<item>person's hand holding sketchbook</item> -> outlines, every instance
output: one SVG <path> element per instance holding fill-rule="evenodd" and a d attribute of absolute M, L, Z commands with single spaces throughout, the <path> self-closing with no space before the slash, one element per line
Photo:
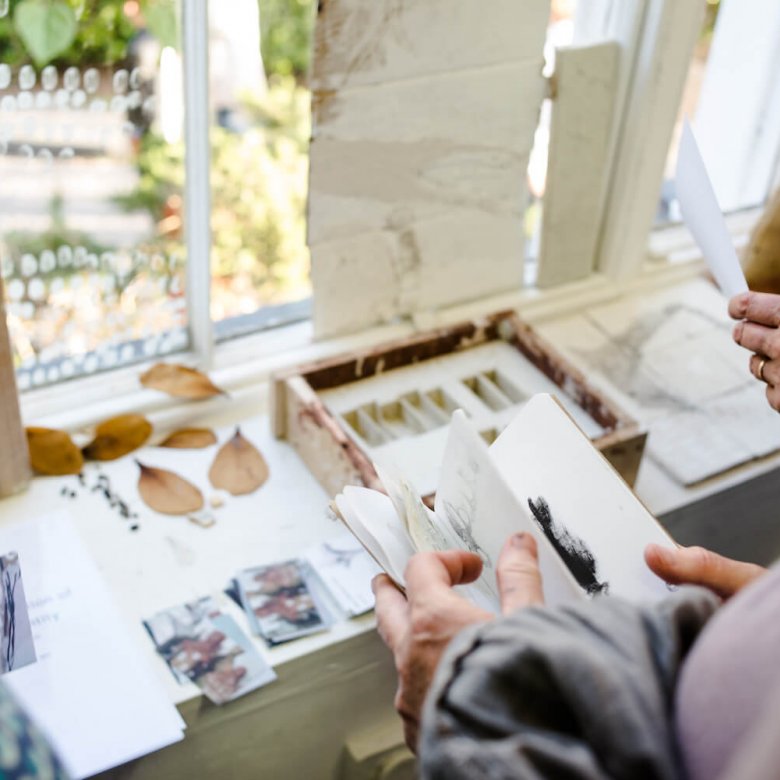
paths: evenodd
<path fill-rule="evenodd" d="M 367 488 L 347 487 L 334 500 L 339 515 L 396 584 L 406 586 L 405 569 L 415 552 L 461 549 L 479 556 L 484 566 L 476 582 L 459 586 L 470 601 L 496 614 L 501 608 L 495 567 L 506 539 L 519 532 L 529 533 L 537 543 L 545 599 L 549 604 L 586 598 L 597 593 L 616 594 L 632 600 L 658 599 L 669 593 L 666 584 L 649 570 L 643 559 L 644 546 L 652 542 L 673 548 L 672 540 L 552 396 L 540 393 L 529 400 L 490 448 L 460 410 L 453 415 L 433 511 L 426 507 L 404 479 L 378 466 L 377 471 L 388 495 Z"/>

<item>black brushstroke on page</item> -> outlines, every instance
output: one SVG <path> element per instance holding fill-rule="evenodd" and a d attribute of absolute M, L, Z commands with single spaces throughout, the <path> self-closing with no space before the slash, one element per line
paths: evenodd
<path fill-rule="evenodd" d="M 596 560 L 584 541 L 572 535 L 567 529 L 556 523 L 552 516 L 546 500 L 542 497 L 538 497 L 535 502 L 529 498 L 528 505 L 537 523 L 578 583 L 589 595 L 608 592 L 608 582 L 599 582 L 597 575 Z"/>

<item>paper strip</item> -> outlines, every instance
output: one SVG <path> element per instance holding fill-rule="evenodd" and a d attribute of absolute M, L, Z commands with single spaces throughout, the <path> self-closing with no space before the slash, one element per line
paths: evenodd
<path fill-rule="evenodd" d="M 746 281 L 713 188 L 691 128 L 686 118 L 683 128 L 676 170 L 676 191 L 684 221 L 693 235 L 709 268 L 722 292 L 729 298 L 748 290 Z"/>

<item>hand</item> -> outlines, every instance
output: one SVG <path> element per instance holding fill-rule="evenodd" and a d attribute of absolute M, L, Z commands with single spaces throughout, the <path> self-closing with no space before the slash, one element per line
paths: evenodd
<path fill-rule="evenodd" d="M 475 581 L 481 573 L 482 561 L 476 554 L 454 551 L 418 553 L 410 560 L 405 573 L 407 588 L 405 597 L 386 575 L 379 575 L 373 581 L 379 634 L 393 653 L 399 680 L 395 706 L 403 721 L 406 741 L 411 750 L 416 751 L 422 706 L 440 658 L 450 640 L 462 629 L 472 624 L 489 622 L 495 616 L 471 603 L 454 591 L 453 586 Z M 541 580 L 538 568 L 536 542 L 529 534 L 515 534 L 506 542 L 497 564 L 497 578 L 502 612 L 506 614 L 521 607 L 543 603 Z"/>
<path fill-rule="evenodd" d="M 728 598 L 765 572 L 764 568 L 755 564 L 733 560 L 719 555 L 702 547 L 680 547 L 672 549 L 654 544 L 646 546 L 644 555 L 646 563 L 653 572 L 670 584 L 692 584 L 707 587 L 723 598 Z"/>
<path fill-rule="evenodd" d="M 739 345 L 754 353 L 750 358 L 749 369 L 752 375 L 767 384 L 766 396 L 771 407 L 780 412 L 780 329 L 780 295 L 767 293 L 747 292 L 733 297 L 729 302 L 729 313 L 732 318 L 742 320 L 734 327 L 733 338 Z"/>

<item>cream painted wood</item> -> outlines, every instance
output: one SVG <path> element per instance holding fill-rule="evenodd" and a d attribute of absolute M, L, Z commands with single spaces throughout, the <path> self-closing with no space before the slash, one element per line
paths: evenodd
<path fill-rule="evenodd" d="M 315 91 L 343 90 L 373 84 L 382 84 L 472 68 L 476 69 L 516 61 L 520 52 L 538 52 L 540 26 L 545 29 L 549 12 L 549 3 L 535 1 L 522 3 L 528 7 L 518 16 L 516 0 L 491 0 L 489 20 L 484 5 L 477 0 L 460 0 L 455 7 L 451 0 L 372 0 L 327 0 L 321 4 L 315 37 L 311 84 Z"/>
<path fill-rule="evenodd" d="M 780 171 L 780 79 L 776 76 L 780 70 L 780 4 L 774 0 L 722 0 L 696 112 L 694 129 L 721 208 L 726 211 L 763 203 Z"/>
<path fill-rule="evenodd" d="M 456 8 L 443 0 L 378 0 L 369 4 L 348 0 L 332 0 L 321 4 L 315 36 L 313 75 L 313 138 L 310 151 L 309 239 L 314 291 L 314 327 L 317 336 L 354 331 L 362 327 L 521 287 L 524 250 L 523 215 L 527 195 L 526 168 L 545 85 L 541 74 L 542 52 L 550 0 L 494 2 L 488 15 L 479 0 L 463 0 Z"/>
<path fill-rule="evenodd" d="M 403 743 L 400 721 L 391 708 L 397 681 L 391 657 L 375 632 L 370 631 L 277 666 L 278 681 L 219 708 L 197 697 L 178 707 L 187 724 L 184 741 L 95 777 L 101 780 L 188 780 L 192 778 L 266 778 L 270 780 L 375 780 L 380 777 L 411 778 L 412 760 Z M 380 774 L 396 768 L 403 761 L 403 774 Z M 374 724 L 378 724 L 376 733 L 365 733 Z M 359 761 L 355 761 L 355 745 L 360 749 Z"/>
<path fill-rule="evenodd" d="M 185 193 L 186 211 L 184 219 L 187 254 L 186 268 L 188 331 L 191 349 L 196 353 L 199 365 L 205 369 L 210 368 L 213 356 L 214 342 L 210 310 L 211 275 L 210 270 L 210 250 L 211 244 L 210 129 L 208 45 L 208 4 L 197 0 L 182 0 L 182 26 L 184 59 L 185 119 Z"/>
<path fill-rule="evenodd" d="M 631 69 L 626 102 L 623 108 L 599 244 L 598 268 L 611 278 L 626 279 L 638 273 L 644 260 L 647 240 L 657 206 L 667 153 L 692 53 L 702 25 L 705 5 L 701 0 L 650 0 L 643 18 L 640 39 L 622 42 L 634 56 L 622 65 Z"/>
<path fill-rule="evenodd" d="M 20 415 L 13 360 L 5 313 L 3 284 L 0 278 L 0 498 L 19 492 L 28 484 L 30 472 L 26 438 Z"/>
<path fill-rule="evenodd" d="M 601 206 L 606 190 L 610 151 L 610 137 L 617 86 L 620 48 L 616 41 L 593 46 L 561 49 L 557 53 L 551 121 L 549 157 L 543 214 L 537 285 L 544 288 L 586 277 L 593 271 L 601 217 Z"/>
<path fill-rule="evenodd" d="M 601 236 L 605 219 L 609 189 L 617 159 L 617 150 L 627 104 L 630 98 L 636 49 L 642 38 L 644 21 L 650 0 L 578 0 L 572 45 L 577 47 L 594 46 L 609 42 L 616 42 L 620 49 L 613 115 L 608 144 L 609 150 L 604 172 L 605 180 L 609 183 L 602 190 L 598 206 L 599 212 L 599 233 L 597 255 L 600 250 Z"/>

